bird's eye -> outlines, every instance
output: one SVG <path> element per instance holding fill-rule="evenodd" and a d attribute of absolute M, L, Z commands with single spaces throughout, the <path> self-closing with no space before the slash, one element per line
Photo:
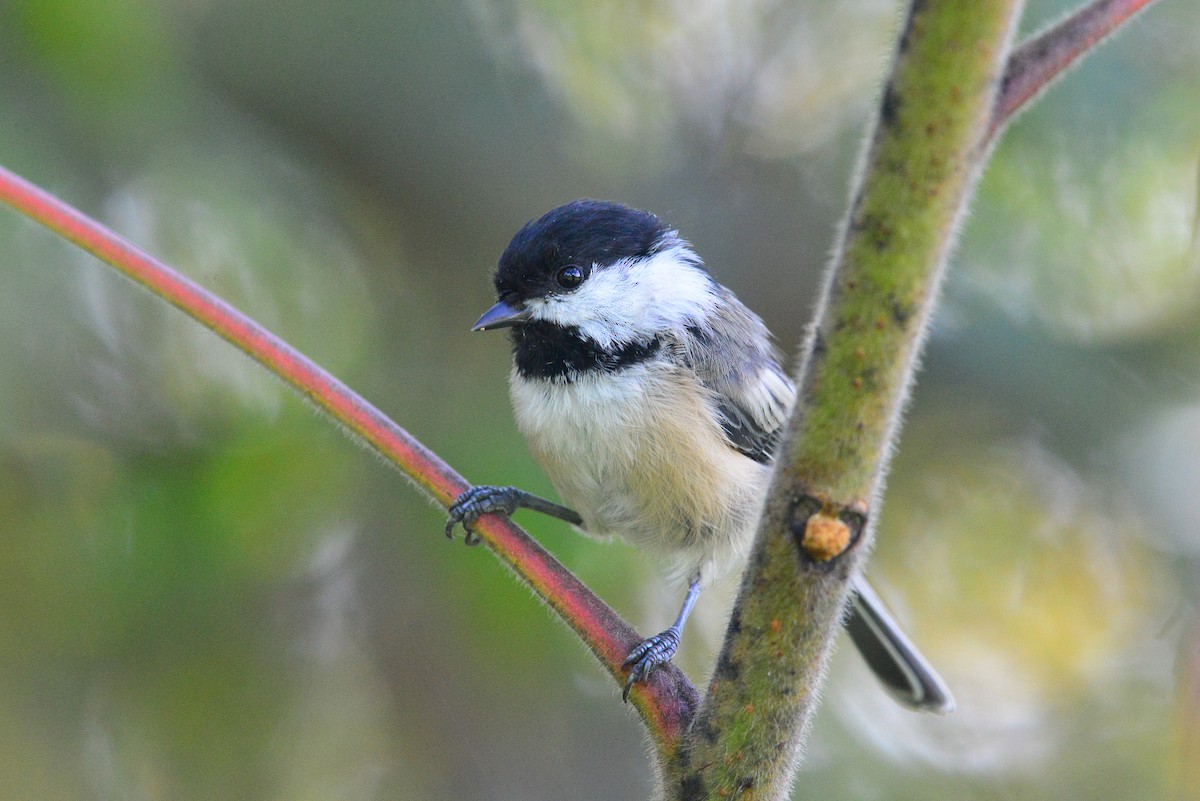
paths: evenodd
<path fill-rule="evenodd" d="M 583 281 L 585 277 L 584 272 L 581 267 L 574 265 L 569 265 L 559 270 L 556 276 L 557 283 L 562 287 L 566 289 L 573 289 L 579 286 Z"/>

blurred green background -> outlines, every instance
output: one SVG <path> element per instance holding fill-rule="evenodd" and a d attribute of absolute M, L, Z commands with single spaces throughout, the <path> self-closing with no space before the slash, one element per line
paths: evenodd
<path fill-rule="evenodd" d="M 254 315 L 364 394 L 472 479 L 550 493 L 509 418 L 506 340 L 467 331 L 491 299 L 489 271 L 514 230 L 550 207 L 579 196 L 610 197 L 659 212 L 694 242 L 714 273 L 762 315 L 791 354 L 808 318 L 897 21 L 894 3 L 473 0 L 446 2 L 203 0 L 10 0 L 0 5 L 0 162 L 53 191 Z M 583 649 L 485 552 L 445 541 L 440 511 L 234 349 L 35 225 L 4 211 L 0 228 L 0 796 L 42 799 L 600 799 L 645 797 L 651 784 L 639 723 Z M 795 798 L 1180 799 L 1200 796 L 1200 628 L 1196 613 L 1200 528 L 1200 255 L 1196 227 L 1200 123 L 1200 3 L 1165 0 L 1065 80 L 1014 126 L 997 151 L 958 246 L 893 469 L 871 576 L 958 693 L 959 710 L 947 719 L 913 715 L 893 706 L 847 647 L 837 654 Z M 629 547 L 594 543 L 528 514 L 520 521 L 645 632 L 663 627 L 680 595 Z M 721 632 L 722 593 L 711 592 L 686 640 L 680 664 L 701 683 Z M 1068 3 L 1034 0 L 1024 29 L 1052 20 Z"/>

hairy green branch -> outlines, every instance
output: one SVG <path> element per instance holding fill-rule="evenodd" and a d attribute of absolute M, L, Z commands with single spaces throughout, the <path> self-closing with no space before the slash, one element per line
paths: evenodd
<path fill-rule="evenodd" d="M 730 797 L 783 798 L 791 786 L 803 733 L 815 708 L 818 688 L 854 571 L 870 544 L 871 516 L 957 222 L 984 161 L 988 127 L 1021 6 L 1020 0 L 986 0 L 968 5 L 954 0 L 919 0 L 910 7 L 838 253 L 828 277 L 798 377 L 799 398 L 780 457 L 763 521 L 721 654 L 705 698 L 677 762 L 678 783 L 668 791 L 678 799 Z M 840 520 L 850 535 L 846 549 L 834 557 L 811 546 L 810 521 L 829 529 L 829 520 Z"/>

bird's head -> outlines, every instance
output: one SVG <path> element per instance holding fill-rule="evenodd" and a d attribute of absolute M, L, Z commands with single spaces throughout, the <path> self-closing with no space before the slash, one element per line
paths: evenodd
<path fill-rule="evenodd" d="M 717 303 L 716 287 L 691 247 L 655 215 L 613 202 L 578 200 L 556 208 L 521 228 L 501 256 L 494 279 L 499 301 L 474 324 L 475 331 L 545 322 L 573 330 L 602 346 L 646 340 L 672 328 L 685 326 L 703 318 Z"/>

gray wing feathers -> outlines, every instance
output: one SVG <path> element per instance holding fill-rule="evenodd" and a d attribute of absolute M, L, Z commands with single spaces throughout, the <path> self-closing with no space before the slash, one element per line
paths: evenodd
<path fill-rule="evenodd" d="M 722 301 L 701 325 L 690 326 L 683 338 L 685 357 L 703 384 L 714 393 L 724 432 L 731 446 L 754 460 L 765 463 L 771 458 L 795 398 L 795 387 L 779 365 L 779 357 L 766 326 L 728 290 L 718 285 L 714 288 Z"/>

